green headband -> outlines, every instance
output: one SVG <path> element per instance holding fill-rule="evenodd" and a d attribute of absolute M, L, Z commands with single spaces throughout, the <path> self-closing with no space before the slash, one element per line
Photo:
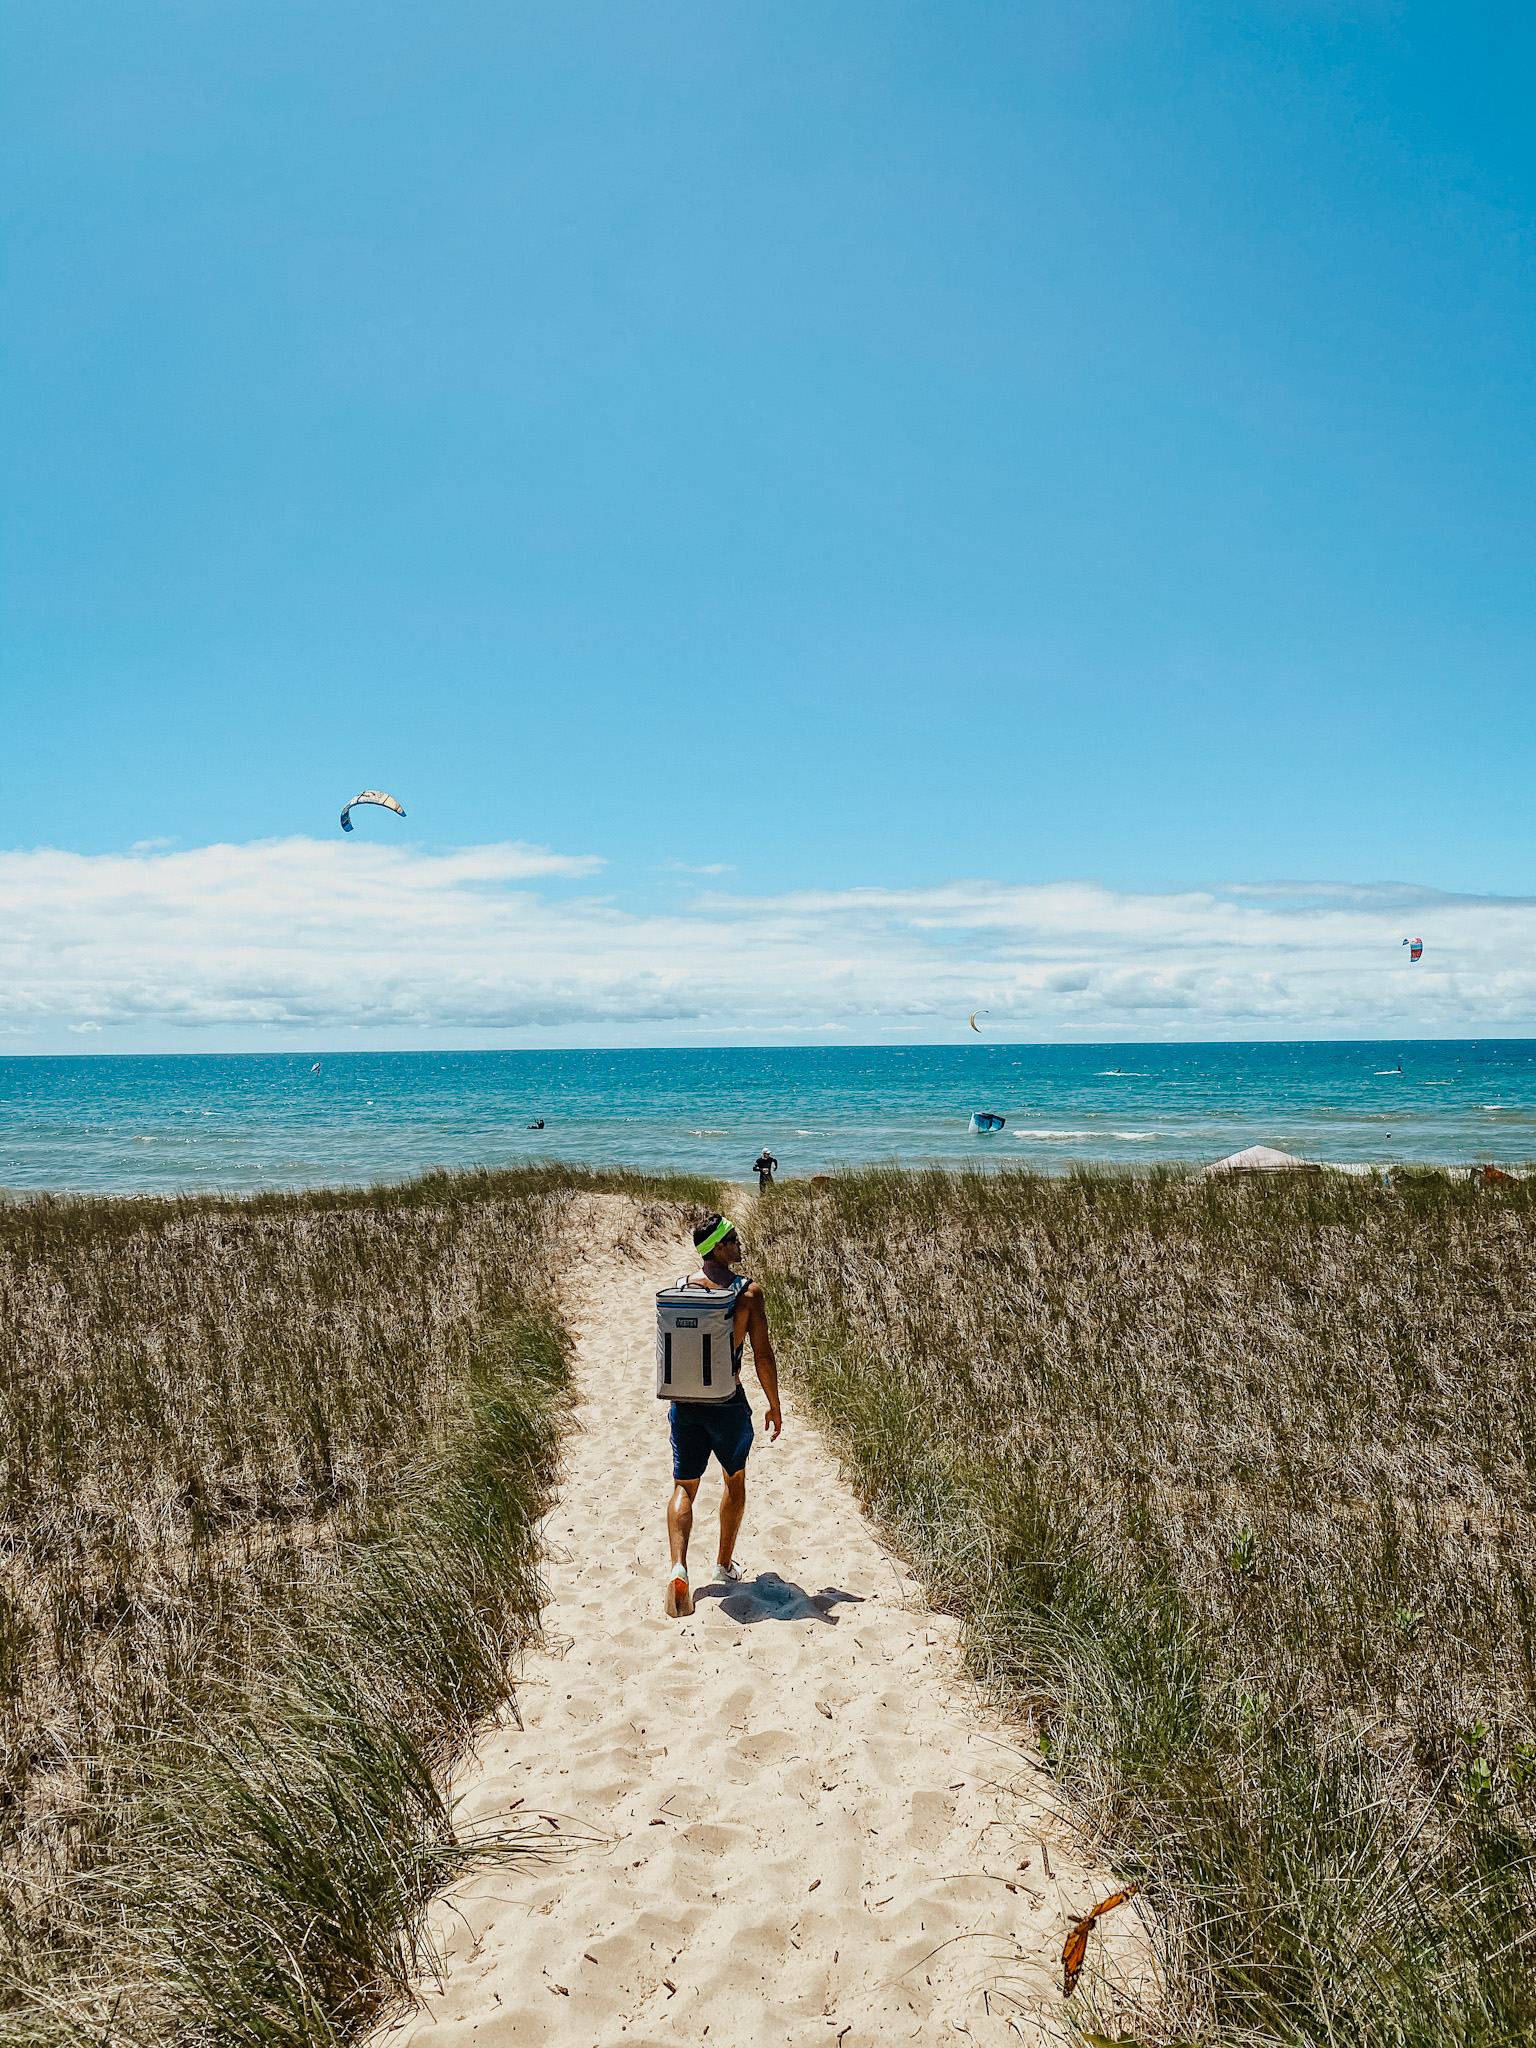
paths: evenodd
<path fill-rule="evenodd" d="M 734 1226 L 729 1218 L 722 1217 L 718 1226 L 696 1249 L 701 1256 L 707 1254 L 726 1238 L 734 1232 Z"/>

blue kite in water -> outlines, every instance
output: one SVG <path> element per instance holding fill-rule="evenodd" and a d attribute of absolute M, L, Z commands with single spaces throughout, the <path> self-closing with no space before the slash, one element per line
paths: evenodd
<path fill-rule="evenodd" d="M 365 790 L 353 798 L 339 815 L 342 830 L 349 832 L 353 830 L 349 814 L 353 807 L 363 804 L 375 805 L 392 811 L 403 818 L 406 814 L 397 800 L 385 792 L 374 790 Z"/>

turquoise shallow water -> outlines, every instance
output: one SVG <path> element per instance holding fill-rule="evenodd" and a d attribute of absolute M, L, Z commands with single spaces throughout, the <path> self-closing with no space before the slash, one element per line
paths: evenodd
<path fill-rule="evenodd" d="M 0 1188 L 121 1190 L 297 1186 L 396 1179 L 432 1166 L 501 1165 L 545 1157 L 743 1176 L 765 1142 L 792 1176 L 873 1160 L 1018 1163 L 1056 1172 L 1082 1161 L 1206 1160 L 1259 1141 L 1336 1164 L 1536 1160 L 1536 1040 L 1443 1043 L 922 1047 L 324 1055 L 316 1074 L 310 1057 L 275 1055 L 0 1059 Z M 987 1139 L 966 1131 L 972 1109 L 1005 1114 L 1006 1130 Z"/>

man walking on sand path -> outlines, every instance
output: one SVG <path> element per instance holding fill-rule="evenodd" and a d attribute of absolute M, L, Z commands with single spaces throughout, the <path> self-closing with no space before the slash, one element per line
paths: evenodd
<path fill-rule="evenodd" d="M 666 1583 L 665 1612 L 673 1618 L 694 1612 L 687 1561 L 694 1501 L 712 1452 L 723 1473 L 719 1549 L 712 1582 L 733 1583 L 743 1579 L 743 1570 L 734 1560 L 734 1548 L 746 1505 L 745 1469 L 754 1434 L 751 1407 L 740 1379 L 743 1345 L 750 1334 L 757 1374 L 767 1399 L 766 1420 L 775 1442 L 783 1429 L 775 1357 L 769 1334 L 763 1289 L 751 1279 L 741 1288 L 734 1310 L 731 1351 L 735 1392 L 723 1403 L 671 1402 L 669 1410 L 674 1482 L 667 1515 L 671 1562 Z M 731 1269 L 741 1259 L 740 1239 L 730 1219 L 715 1213 L 693 1230 L 693 1245 L 702 1256 L 702 1267 L 687 1284 L 723 1290 L 737 1284 Z"/>

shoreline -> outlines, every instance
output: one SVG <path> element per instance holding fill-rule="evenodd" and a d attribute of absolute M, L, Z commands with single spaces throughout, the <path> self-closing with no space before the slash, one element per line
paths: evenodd
<path fill-rule="evenodd" d="M 554 1155 L 507 1165 L 473 1159 L 461 1165 L 432 1165 L 388 1179 L 341 1179 L 245 1186 L 188 1183 L 174 1186 L 97 1187 L 92 1185 L 0 1186 L 0 1206 L 18 1207 L 31 1203 L 151 1205 L 218 1205 L 334 1196 L 343 1199 L 389 1196 L 436 1178 L 495 1177 L 534 1170 L 559 1174 L 571 1172 L 655 1182 L 694 1177 L 683 1170 L 647 1172 L 620 1158 L 576 1163 Z M 1198 1180 L 1219 1163 L 1171 1156 L 1128 1162 L 1075 1158 L 1056 1164 L 982 1158 L 958 1165 L 943 1159 L 875 1159 L 851 1162 L 832 1173 L 776 1176 L 773 1188 L 787 1193 L 826 1180 L 872 1174 L 919 1176 L 936 1173 L 962 1178 L 975 1173 L 1015 1179 L 1058 1181 L 1085 1177 L 1109 1181 Z M 1373 1162 L 1338 1162 L 1308 1157 L 1305 1168 L 1361 1181 L 1377 1180 L 1391 1187 L 1394 1181 L 1439 1176 L 1455 1183 L 1474 1179 L 1493 1169 L 1498 1177 L 1517 1182 L 1536 1177 L 1536 1159 L 1482 1156 L 1475 1159 L 1409 1160 L 1398 1158 Z M 1268 1180 L 1285 1175 L 1262 1171 L 1236 1177 Z"/>

